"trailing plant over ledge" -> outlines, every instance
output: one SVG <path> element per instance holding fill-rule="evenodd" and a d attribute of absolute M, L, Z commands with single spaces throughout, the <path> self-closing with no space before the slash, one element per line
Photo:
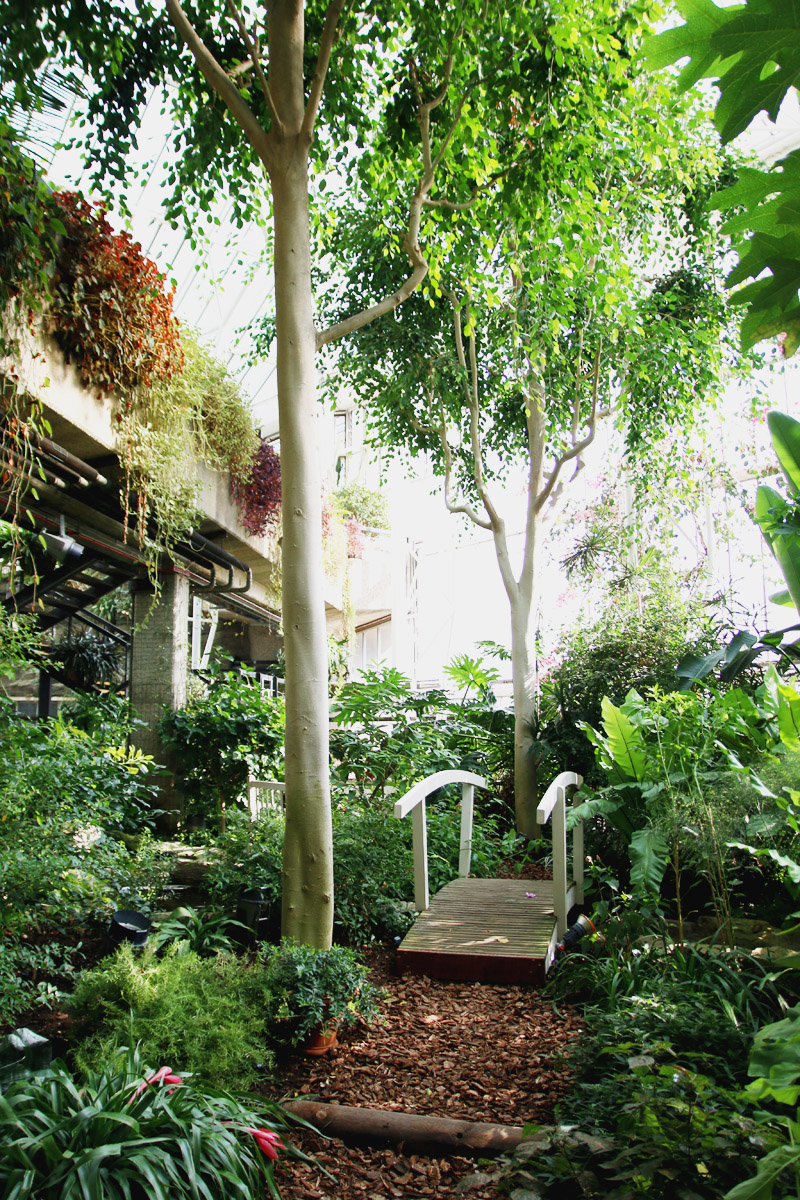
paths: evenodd
<path fill-rule="evenodd" d="M 92 205 L 74 191 L 53 192 L 39 177 L 34 162 L 22 152 L 7 124 L 0 120 L 0 352 L 7 357 L 0 396 L 0 434 L 3 440 L 0 479 L 10 519 L 18 526 L 25 491 L 37 480 L 36 435 L 49 432 L 36 403 L 32 406 L 19 379 L 19 335 L 41 322 L 86 386 L 114 396 L 118 404 L 116 433 L 125 482 L 122 497 L 126 537 L 129 511 L 135 510 L 138 545 L 148 549 L 153 573 L 160 555 L 196 523 L 199 488 L 195 461 L 230 472 L 233 487 L 242 492 L 248 485 L 260 447 L 252 418 L 235 381 L 190 332 L 180 330 L 172 309 L 173 293 L 165 288 L 165 277 L 127 232 L 113 231 L 102 206 Z"/>
<path fill-rule="evenodd" d="M 46 323 L 68 363 L 74 363 L 85 385 L 118 395 L 130 405 L 132 392 L 179 374 L 184 366 L 177 321 L 172 311 L 173 293 L 164 291 L 165 278 L 127 232 L 115 233 L 106 218 L 104 205 L 92 205 L 76 192 L 53 192 L 53 200 L 66 232 L 59 251 L 53 289 L 53 304 Z"/>
<path fill-rule="evenodd" d="M 277 523 L 281 500 L 281 471 L 280 458 L 269 441 L 262 437 L 252 455 L 247 473 L 239 477 L 231 476 L 231 493 L 238 506 L 241 523 L 254 536 L 265 536 Z"/>

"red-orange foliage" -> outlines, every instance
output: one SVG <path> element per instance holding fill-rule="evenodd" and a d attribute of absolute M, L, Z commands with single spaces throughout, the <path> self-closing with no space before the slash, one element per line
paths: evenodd
<path fill-rule="evenodd" d="M 165 278 L 152 261 L 143 257 L 140 244 L 133 242 L 130 234 L 113 232 L 102 206 L 90 204 L 77 193 L 63 190 L 54 196 L 66 233 L 60 250 L 54 284 L 54 310 L 52 332 L 68 363 L 73 361 L 86 385 L 124 396 L 133 390 L 169 378 L 182 371 L 183 359 L 177 321 L 173 313 L 173 292 L 165 290 Z"/>

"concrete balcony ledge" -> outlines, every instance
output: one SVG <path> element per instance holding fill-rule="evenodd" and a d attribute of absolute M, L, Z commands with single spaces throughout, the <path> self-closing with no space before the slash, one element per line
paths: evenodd
<path fill-rule="evenodd" d="M 65 363 L 63 356 L 52 337 L 41 334 L 26 340 L 18 363 L 14 364 L 19 376 L 19 386 L 32 398 L 42 402 L 44 416 L 52 428 L 52 439 L 84 462 L 108 464 L 112 459 L 119 463 L 116 432 L 119 403 L 117 397 L 105 395 L 84 387 L 75 368 Z M 197 462 L 196 469 L 200 487 L 199 506 L 203 516 L 197 530 L 250 567 L 260 600 L 268 590 L 274 565 L 274 539 L 251 535 L 240 523 L 237 508 L 230 496 L 228 476 Z M 9 372 L 11 364 L 7 361 L 0 363 L 0 371 Z"/>

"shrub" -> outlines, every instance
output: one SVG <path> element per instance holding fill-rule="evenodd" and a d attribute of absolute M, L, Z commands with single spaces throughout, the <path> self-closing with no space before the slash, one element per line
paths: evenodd
<path fill-rule="evenodd" d="M 97 1069 L 124 1045 L 140 1044 L 142 1056 L 149 1062 L 176 1062 L 206 1083 L 234 1091 L 247 1091 L 257 1080 L 262 1069 L 272 1066 L 266 1042 L 272 1004 L 262 968 L 223 954 L 204 960 L 192 951 L 182 952 L 176 943 L 161 959 L 149 945 L 139 955 L 126 943 L 115 954 L 81 977 L 69 1004 L 81 1030 L 90 1034 L 75 1050 L 75 1062 L 85 1073 Z"/>
<path fill-rule="evenodd" d="M 75 970 L 72 960 L 75 952 L 72 948 L 64 948 L 54 944 L 43 946 L 29 944 L 19 936 L 7 935 L 0 944 L 0 1025 L 13 1026 L 18 1015 L 36 1003 L 40 1003 L 48 1007 L 57 1001 L 63 999 L 63 994 L 51 981 L 53 976 L 65 978 L 74 974 Z"/>
<path fill-rule="evenodd" d="M 254 536 L 263 536 L 278 520 L 281 501 L 281 467 L 280 458 L 269 441 L 262 438 L 253 453 L 247 473 L 240 479 L 232 478 L 231 493 L 238 506 L 241 523 Z"/>
<path fill-rule="evenodd" d="M 667 692 L 678 686 L 674 668 L 686 653 L 702 654 L 716 647 L 717 636 L 700 601 L 684 600 L 673 585 L 653 583 L 644 595 L 614 595 L 595 622 L 577 627 L 566 636 L 558 652 L 560 663 L 542 682 L 538 712 L 532 715 L 541 772 L 553 776 L 562 770 L 574 770 L 593 780 L 596 776 L 593 751 L 580 727 L 582 721 L 597 727 L 601 719 L 601 703 L 605 695 L 618 705 L 632 688 L 640 692 L 656 686 Z"/>
<path fill-rule="evenodd" d="M 382 668 L 364 672 L 359 682 L 347 682 L 333 701 L 331 713 L 334 724 L 331 733 L 332 780 L 341 786 L 350 786 L 361 801 L 374 801 L 388 786 L 403 791 L 419 780 L 439 770 L 459 768 L 503 776 L 513 759 L 513 717 L 494 708 L 494 697 L 487 686 L 475 697 L 452 703 L 443 691 L 415 692 L 408 678 L 395 668 Z"/>
<path fill-rule="evenodd" d="M 271 1033 L 275 1041 L 300 1045 L 315 1031 L 351 1025 L 360 1017 L 368 1020 L 377 1014 L 375 989 L 367 982 L 367 969 L 359 963 L 353 950 L 335 945 L 323 951 L 285 938 L 279 946 L 265 946 L 261 952 L 265 965 L 265 982 L 275 1004 Z"/>
<path fill-rule="evenodd" d="M 282 770 L 284 719 L 283 700 L 266 695 L 253 675 L 240 670 L 215 674 L 205 696 L 192 701 L 186 708 L 168 711 L 159 723 L 159 733 L 163 741 L 175 754 L 178 768 L 177 779 L 182 792 L 191 796 L 192 811 L 224 822 L 225 810 L 243 799 L 249 775 L 278 778 Z"/>
<path fill-rule="evenodd" d="M 70 918 L 79 921 L 106 916 L 116 907 L 148 907 L 167 879 L 163 860 L 146 832 L 130 840 L 131 849 L 118 840 L 114 832 L 141 828 L 152 795 L 146 778 L 150 760 L 122 746 L 106 745 L 63 721 L 31 723 L 6 712 L 0 719 L 4 751 L 0 761 L 0 797 L 4 818 L 0 840 L 0 915 L 5 926 L 14 927 L 22 918 L 40 928 L 54 928 Z"/>
<path fill-rule="evenodd" d="M 11 1085 L 0 1098 L 0 1189 L 6 1200 L 130 1200 L 134 1196 L 168 1197 L 172 1200 L 189 1200 L 214 1196 L 249 1200 L 267 1190 L 274 1197 L 280 1196 L 273 1178 L 272 1163 L 282 1149 L 286 1118 L 278 1105 L 261 1100 L 256 1107 L 163 1068 L 154 1072 L 141 1054 L 126 1048 L 96 1072 L 89 1072 L 80 1086 L 62 1063 Z M 182 1074 L 183 1065 L 178 1057 L 171 1060 Z"/>

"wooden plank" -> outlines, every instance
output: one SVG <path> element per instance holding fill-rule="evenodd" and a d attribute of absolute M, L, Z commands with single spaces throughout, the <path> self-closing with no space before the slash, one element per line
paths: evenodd
<path fill-rule="evenodd" d="M 468 878 L 453 880 L 433 898 L 430 908 L 419 916 L 398 948 L 398 970 L 445 979 L 505 983 L 543 984 L 554 924 L 552 881 L 501 880 Z"/>

